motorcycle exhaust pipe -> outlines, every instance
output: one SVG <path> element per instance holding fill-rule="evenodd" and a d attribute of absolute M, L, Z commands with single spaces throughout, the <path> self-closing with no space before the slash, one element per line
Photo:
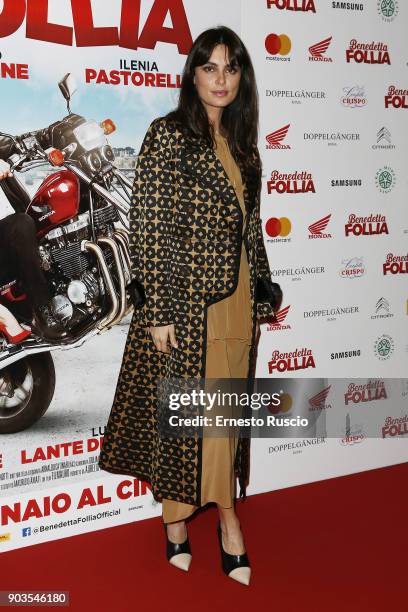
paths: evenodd
<path fill-rule="evenodd" d="M 129 250 L 129 244 L 128 237 L 126 231 L 119 230 L 115 230 L 113 233 L 114 238 L 119 245 L 120 251 L 122 255 L 123 263 L 124 270 L 126 279 L 125 284 L 129 283 L 132 278 L 131 266 L 131 262 Z M 131 312 L 134 306 L 127 300 L 124 316 Z"/>
<path fill-rule="evenodd" d="M 111 299 L 112 305 L 110 310 L 106 316 L 98 323 L 97 327 L 100 329 L 110 326 L 116 317 L 120 307 L 119 302 L 112 279 L 101 249 L 98 245 L 90 241 L 82 241 L 80 249 L 93 253 L 99 263 L 108 293 Z"/>
<path fill-rule="evenodd" d="M 125 266 L 125 271 L 127 276 L 130 282 L 131 276 L 131 263 L 129 250 L 127 241 L 123 235 L 123 233 L 116 229 L 113 233 L 114 238 L 119 245 L 120 251 L 121 251 Z"/>
<path fill-rule="evenodd" d="M 107 245 L 111 250 L 113 254 L 117 275 L 118 273 L 119 289 L 119 297 L 118 308 L 115 316 L 109 324 L 112 326 L 120 321 L 123 317 L 127 308 L 127 301 L 124 275 L 122 269 L 122 265 L 120 257 L 119 247 L 113 239 L 106 237 L 102 237 L 98 239 L 98 243 Z"/>

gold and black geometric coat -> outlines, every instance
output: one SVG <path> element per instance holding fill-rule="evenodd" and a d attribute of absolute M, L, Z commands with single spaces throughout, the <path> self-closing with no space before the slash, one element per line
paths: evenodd
<path fill-rule="evenodd" d="M 157 429 L 157 379 L 167 377 L 184 378 L 205 377 L 207 320 L 207 307 L 233 293 L 237 285 L 241 252 L 243 217 L 235 191 L 216 153 L 204 140 L 193 137 L 170 118 L 160 117 L 152 121 L 144 138 L 137 161 L 130 214 L 132 273 L 143 284 L 146 295 L 145 306 L 135 311 L 130 325 L 113 404 L 106 428 L 98 467 L 109 472 L 134 476 L 149 483 L 156 502 L 165 498 L 199 506 L 201 486 L 202 438 L 197 436 L 174 439 L 159 437 Z M 250 288 L 253 325 L 248 374 L 248 392 L 255 375 L 256 351 L 255 343 L 256 320 L 274 315 L 269 302 L 255 303 L 256 276 L 271 277 L 264 241 L 260 213 L 261 165 L 258 149 L 254 145 L 251 162 L 256 172 L 249 173 L 240 162 L 247 219 L 244 238 L 250 273 Z M 157 351 L 147 327 L 174 324 L 178 348 L 171 348 L 170 354 Z M 249 437 L 240 437 L 236 454 L 235 469 L 240 485 L 240 496 L 245 497 L 249 471 Z"/>

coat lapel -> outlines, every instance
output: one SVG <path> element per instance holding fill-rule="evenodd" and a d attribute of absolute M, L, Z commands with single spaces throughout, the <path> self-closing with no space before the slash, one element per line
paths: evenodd
<path fill-rule="evenodd" d="M 222 201 L 233 205 L 241 210 L 238 198 L 235 190 L 222 164 L 214 150 L 208 146 L 206 142 L 198 139 L 193 139 L 188 137 L 180 148 L 180 164 L 182 169 L 195 177 L 195 179 L 203 188 L 208 188 L 217 193 Z M 244 169 L 241 164 L 238 164 L 240 169 L 244 186 L 244 199 L 246 211 L 250 210 L 249 194 L 246 185 Z"/>

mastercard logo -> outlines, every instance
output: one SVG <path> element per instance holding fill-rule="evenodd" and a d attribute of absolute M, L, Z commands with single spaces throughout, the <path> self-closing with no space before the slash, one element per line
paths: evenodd
<path fill-rule="evenodd" d="M 287 393 L 281 393 L 280 396 L 280 403 L 276 405 L 270 404 L 267 408 L 270 413 L 274 415 L 287 413 L 291 410 L 293 403 L 292 397 Z"/>
<path fill-rule="evenodd" d="M 291 231 L 291 223 L 289 219 L 285 217 L 280 218 L 270 218 L 267 222 L 265 228 L 268 235 L 269 236 L 274 238 L 279 236 L 284 237 L 288 236 Z"/>
<path fill-rule="evenodd" d="M 265 40 L 265 47 L 270 55 L 280 55 L 285 56 L 289 54 L 291 50 L 291 40 L 287 35 L 283 34 L 279 35 L 272 33 L 267 36 Z"/>

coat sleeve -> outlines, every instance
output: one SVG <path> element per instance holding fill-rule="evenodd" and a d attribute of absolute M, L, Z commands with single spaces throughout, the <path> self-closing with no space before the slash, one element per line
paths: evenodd
<path fill-rule="evenodd" d="M 257 277 L 264 277 L 273 280 L 264 243 L 262 224 L 262 220 L 258 218 L 257 247 Z M 275 311 L 271 304 L 267 301 L 259 302 L 258 300 L 257 305 L 257 318 L 258 320 L 275 316 Z"/>
<path fill-rule="evenodd" d="M 136 164 L 129 219 L 130 223 L 130 252 L 132 267 L 132 275 L 144 285 L 146 300 L 143 309 L 146 326 L 163 326 L 174 323 L 170 282 L 170 254 L 169 241 L 175 192 L 174 167 L 170 138 L 165 120 L 157 118 L 150 125 L 143 140 Z"/>
<path fill-rule="evenodd" d="M 258 210 L 257 221 L 256 246 L 257 258 L 257 277 L 263 277 L 273 281 L 272 275 L 264 242 L 262 220 L 260 217 L 260 205 L 262 185 L 262 164 L 257 146 L 256 146 L 254 152 L 255 161 L 259 168 L 259 178 L 257 192 L 257 206 Z M 257 319 L 260 320 L 266 318 L 273 317 L 275 313 L 274 309 L 268 301 L 257 301 Z"/>

